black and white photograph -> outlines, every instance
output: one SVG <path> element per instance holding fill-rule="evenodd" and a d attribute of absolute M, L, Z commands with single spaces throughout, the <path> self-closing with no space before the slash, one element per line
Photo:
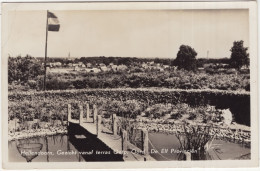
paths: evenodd
<path fill-rule="evenodd" d="M 258 160 L 258 134 L 257 93 L 257 75 L 256 30 L 256 2 L 212 3 L 170 2 L 84 3 L 3 3 L 2 37 L 2 105 L 4 146 L 7 154 L 6 164 L 12 168 L 21 164 L 28 168 L 38 163 L 48 164 L 53 163 L 65 163 L 74 167 L 70 162 L 82 165 L 95 162 L 118 163 L 144 163 L 156 165 L 166 161 L 191 163 L 198 160 L 203 167 L 203 162 L 224 161 L 234 167 L 241 165 L 256 165 Z M 105 166 L 101 163 L 98 167 Z"/>

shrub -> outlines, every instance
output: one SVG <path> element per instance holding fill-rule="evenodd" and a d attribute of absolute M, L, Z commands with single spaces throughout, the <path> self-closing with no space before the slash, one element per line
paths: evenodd
<path fill-rule="evenodd" d="M 181 118 L 182 116 L 182 114 L 178 113 L 173 113 L 175 114 L 171 114 L 171 119 L 176 119 L 177 120 Z"/>
<path fill-rule="evenodd" d="M 172 108 L 173 107 L 163 104 L 154 104 L 156 105 L 149 106 L 149 108 L 145 110 L 146 117 L 147 116 L 153 118 L 160 118 L 171 112 Z"/>
<path fill-rule="evenodd" d="M 37 87 L 37 81 L 33 80 L 28 80 L 28 83 L 27 83 L 31 89 L 36 89 Z"/>
<path fill-rule="evenodd" d="M 53 78 L 51 79 L 46 81 L 46 89 L 49 90 L 61 90 L 68 89 L 70 87 L 70 83 L 65 80 L 62 80 L 57 78 Z"/>
<path fill-rule="evenodd" d="M 56 91 L 36 92 L 31 93 L 27 92 L 21 93 L 9 93 L 8 100 L 9 98 L 9 103 L 14 102 L 19 103 L 25 101 L 36 101 L 37 103 L 45 101 L 57 105 L 58 101 L 61 101 L 63 105 L 69 102 L 82 101 L 88 101 L 90 96 L 100 99 L 105 98 L 111 101 L 115 100 L 119 101 L 136 100 L 142 102 L 142 104 L 137 104 L 141 108 L 143 103 L 146 103 L 150 105 L 161 103 L 167 104 L 168 103 L 175 105 L 179 103 L 185 103 L 192 107 L 199 106 L 203 106 L 210 105 L 215 106 L 219 109 L 223 109 L 230 108 L 231 112 L 235 114 L 235 120 L 239 123 L 243 124 L 250 125 L 250 94 L 247 92 L 234 92 L 217 90 L 178 90 L 162 89 L 158 90 L 144 89 L 88 89 L 84 90 L 76 90 Z"/>

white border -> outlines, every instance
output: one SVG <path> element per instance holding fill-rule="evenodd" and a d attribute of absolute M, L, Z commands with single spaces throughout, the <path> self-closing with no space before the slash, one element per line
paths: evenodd
<path fill-rule="evenodd" d="M 133 2 L 121 3 L 123 2 L 113 3 L 79 3 L 75 4 L 69 3 L 35 3 L 37 4 L 29 3 L 23 3 L 21 4 L 17 3 L 3 4 L 4 7 L 2 13 L 2 24 L 7 22 L 6 14 L 8 10 L 87 10 L 154 10 L 158 9 L 162 10 L 177 9 L 249 9 L 250 22 L 249 29 L 250 29 L 249 44 L 251 71 L 251 107 L 252 149 L 251 147 L 253 159 L 249 161 L 194 161 L 190 162 L 184 161 L 177 161 L 165 162 L 161 161 L 157 162 L 102 162 L 72 163 L 30 163 L 30 166 L 26 163 L 8 163 L 5 151 L 8 151 L 8 141 L 3 141 L 2 147 L 3 167 L 11 169 L 31 169 L 40 168 L 44 169 L 63 168 L 69 169 L 82 168 L 144 168 L 151 167 L 155 168 L 178 167 L 243 167 L 258 166 L 258 122 L 257 96 L 258 92 L 257 87 L 257 75 L 258 71 L 257 64 L 257 14 L 256 2 L 253 1 L 249 2 L 139 2 L 137 3 Z M 8 126 L 7 117 L 7 107 L 6 103 L 7 97 L 7 54 L 2 43 L 2 110 L 2 132 L 3 137 L 7 137 L 7 130 Z M 6 39 L 6 34 L 7 30 L 4 24 L 2 26 L 2 42 Z"/>

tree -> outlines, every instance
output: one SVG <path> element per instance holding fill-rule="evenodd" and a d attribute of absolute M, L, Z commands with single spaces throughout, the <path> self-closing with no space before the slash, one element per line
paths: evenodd
<path fill-rule="evenodd" d="M 8 60 L 8 82 L 11 83 L 14 81 L 18 81 L 22 83 L 27 83 L 27 81 L 31 79 L 35 79 L 37 76 L 45 74 L 44 73 L 43 66 L 34 58 L 28 55 L 24 57 L 19 56 L 17 57 L 9 57 Z"/>
<path fill-rule="evenodd" d="M 196 61 L 197 52 L 194 49 L 187 45 L 181 45 L 177 54 L 177 57 L 174 62 L 178 69 L 184 69 L 189 71 L 193 70 L 194 72 L 197 68 Z"/>
<path fill-rule="evenodd" d="M 249 53 L 247 53 L 248 48 L 243 46 L 244 41 L 242 40 L 238 41 L 234 41 L 233 43 L 233 47 L 230 49 L 231 53 L 230 63 L 231 67 L 238 68 L 236 69 L 240 70 L 242 66 L 247 65 L 248 67 L 249 63 Z"/>

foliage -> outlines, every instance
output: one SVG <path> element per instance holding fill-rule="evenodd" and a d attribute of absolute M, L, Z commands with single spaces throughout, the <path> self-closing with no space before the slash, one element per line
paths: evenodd
<path fill-rule="evenodd" d="M 161 118 L 165 116 L 167 114 L 171 113 L 172 107 L 171 105 L 164 104 L 158 103 L 160 104 L 156 104 L 148 107 L 145 111 L 146 116 L 150 117 L 151 118 Z"/>
<path fill-rule="evenodd" d="M 15 81 L 17 82 L 21 82 L 23 84 L 28 82 L 28 80 L 32 80 L 36 78 L 37 76 L 45 74 L 44 73 L 44 69 L 38 61 L 34 58 L 28 55 L 24 57 L 19 56 L 15 58 L 11 57 L 8 58 L 8 82 L 9 84 Z"/>
<path fill-rule="evenodd" d="M 166 68 L 162 71 L 152 68 L 142 69 L 140 63 L 133 63 L 129 67 L 127 72 L 119 71 L 112 71 L 96 73 L 77 72 L 61 73 L 53 73 L 51 72 L 47 74 L 46 87 L 47 90 L 60 90 L 75 89 L 98 88 L 135 88 L 158 87 L 181 89 L 209 89 L 232 90 L 245 90 L 249 91 L 250 83 L 249 71 L 245 73 L 242 69 L 239 73 L 235 69 L 221 68 L 216 68 L 214 67 L 205 69 L 206 72 L 199 72 L 195 73 L 191 71 L 181 70 L 177 70 L 172 67 Z M 36 90 L 41 90 L 43 85 L 43 69 L 38 58 L 37 60 L 31 57 L 24 57 L 10 58 L 9 59 L 10 68 L 9 66 L 9 91 L 27 91 L 31 89 Z M 25 61 L 28 58 L 30 65 L 23 65 L 28 67 L 32 65 L 32 68 L 36 67 L 33 72 L 24 70 L 24 73 L 17 71 L 21 71 L 14 66 L 23 66 L 19 63 L 18 65 L 16 61 Z M 156 59 L 157 62 L 164 62 L 167 64 L 167 60 Z M 155 64 L 156 67 L 158 63 Z"/>
<path fill-rule="evenodd" d="M 80 59 L 76 59 L 75 63 L 76 62 L 83 62 L 84 64 L 91 63 L 92 65 L 96 65 L 102 63 L 106 65 L 108 65 L 111 63 L 115 64 L 116 65 L 123 65 L 130 66 L 134 64 L 141 63 L 151 62 L 154 61 L 157 63 L 168 65 L 170 65 L 172 62 L 172 60 L 161 58 L 145 58 L 127 57 L 106 57 L 103 56 L 99 57 L 81 57 Z"/>
<path fill-rule="evenodd" d="M 181 45 L 177 54 L 177 57 L 174 62 L 178 67 L 180 69 L 184 69 L 190 71 L 195 71 L 197 69 L 196 60 L 197 53 L 194 49 L 187 45 Z"/>
<path fill-rule="evenodd" d="M 209 89 L 232 90 L 248 90 L 247 88 L 250 82 L 249 74 L 236 74 L 237 72 L 230 69 L 220 74 L 220 72 L 216 70 L 212 69 L 213 70 L 211 74 L 203 73 L 195 73 L 183 70 L 166 71 L 164 72 L 152 71 L 137 73 L 110 73 L 88 74 L 84 74 L 84 76 L 75 76 L 74 74 L 68 75 L 52 74 L 48 76 L 47 83 L 47 90 L 61 90 L 72 89 L 101 88 L 131 88 L 160 87 L 180 89 Z"/>
<path fill-rule="evenodd" d="M 212 58 L 214 59 L 206 58 L 201 58 L 197 59 L 197 67 L 204 67 L 205 64 L 215 64 L 213 65 L 220 64 L 229 64 L 230 60 L 229 58 L 220 58 L 216 59 Z"/>
<path fill-rule="evenodd" d="M 9 98 L 9 107 L 13 107 L 16 108 L 20 106 L 22 107 L 24 102 L 28 102 L 28 105 L 35 104 L 44 104 L 47 102 L 53 107 L 58 109 L 57 112 L 62 111 L 66 111 L 66 104 L 71 103 L 75 103 L 75 101 L 79 101 L 84 102 L 88 101 L 92 104 L 98 102 L 100 106 L 110 113 L 116 113 L 120 116 L 126 116 L 134 118 L 149 107 L 154 105 L 155 113 L 161 116 L 163 113 L 167 113 L 169 109 L 157 109 L 156 104 L 161 104 L 165 105 L 169 103 L 176 106 L 174 109 L 185 112 L 188 114 L 192 112 L 185 109 L 185 106 L 178 106 L 177 103 L 186 103 L 190 107 L 195 107 L 211 105 L 219 109 L 225 109 L 229 108 L 234 115 L 237 122 L 246 125 L 250 125 L 250 94 L 245 92 L 237 92 L 205 90 L 178 90 L 162 89 L 158 90 L 152 89 L 88 89 L 84 90 L 73 90 L 59 91 L 35 92 L 9 93 L 8 100 Z M 203 114 L 206 109 L 202 108 L 195 113 L 199 113 Z M 21 113 L 19 108 L 13 111 Z M 42 112 L 45 116 L 49 112 Z M 24 110 L 29 109 L 30 108 L 26 106 Z M 207 118 L 202 118 L 202 120 L 207 120 Z M 66 113 L 62 112 L 64 116 Z M 36 107 L 40 109 L 42 107 Z M 168 114 L 174 114 L 173 112 Z"/>
<path fill-rule="evenodd" d="M 232 67 L 239 69 L 244 65 L 249 65 L 249 53 L 247 53 L 248 48 L 243 46 L 244 41 L 242 40 L 238 41 L 234 41 L 233 43 L 233 47 L 230 49 L 231 53 L 230 63 Z"/>
<path fill-rule="evenodd" d="M 179 131 L 176 135 L 179 141 L 181 146 L 180 149 L 182 151 L 189 151 L 196 150 L 196 152 L 192 153 L 191 154 L 191 160 L 206 160 L 207 154 L 206 155 L 207 152 L 205 148 L 206 144 L 211 142 L 209 141 L 213 139 L 213 137 L 210 133 L 211 128 L 209 127 L 202 127 L 198 125 L 194 125 L 184 124 L 183 127 L 184 133 L 180 132 Z M 179 158 L 179 159 L 183 159 L 184 157 L 184 153 L 180 153 Z"/>
<path fill-rule="evenodd" d="M 46 85 L 47 89 L 52 90 L 56 90 L 69 89 L 71 85 L 70 83 L 65 80 L 63 80 L 59 78 L 54 77 L 52 78 L 51 78 L 46 81 Z"/>

